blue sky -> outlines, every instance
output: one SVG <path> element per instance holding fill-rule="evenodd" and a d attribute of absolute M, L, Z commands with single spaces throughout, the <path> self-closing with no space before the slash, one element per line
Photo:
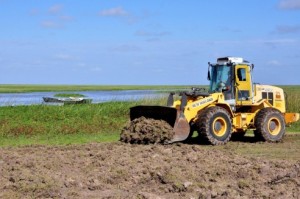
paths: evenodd
<path fill-rule="evenodd" d="M 62 0 L 53 1 L 41 0 L 0 0 L 0 84 L 104 84 L 179 85 L 199 85 L 208 84 L 206 79 L 207 71 L 207 62 L 215 62 L 218 57 L 229 56 L 240 56 L 255 64 L 253 81 L 263 84 L 300 84 L 300 0 L 188 0 L 155 0 L 149 1 L 127 0 L 94 0 L 90 1 Z"/>

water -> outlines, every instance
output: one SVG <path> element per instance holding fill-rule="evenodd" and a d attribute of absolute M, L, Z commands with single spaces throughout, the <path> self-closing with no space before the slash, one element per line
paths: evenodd
<path fill-rule="evenodd" d="M 158 93 L 153 90 L 124 90 L 120 91 L 89 91 L 57 92 L 42 92 L 20 93 L 0 93 L 0 106 L 8 106 L 25 105 L 44 104 L 42 97 L 54 97 L 55 94 L 60 93 L 78 93 L 83 95 L 87 98 L 92 99 L 92 103 L 98 103 L 110 101 L 130 101 L 137 100 L 145 98 L 155 98 L 159 97 L 166 96 L 166 94 Z"/>

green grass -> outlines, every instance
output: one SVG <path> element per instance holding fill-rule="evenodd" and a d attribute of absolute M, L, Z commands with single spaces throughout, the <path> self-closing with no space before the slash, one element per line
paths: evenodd
<path fill-rule="evenodd" d="M 53 96 L 55 97 L 85 97 L 85 95 L 76 93 L 58 93 Z"/>
<path fill-rule="evenodd" d="M 300 86 L 278 86 L 282 88 L 283 88 L 287 96 L 287 103 L 286 112 L 289 112 L 300 113 Z M 300 121 L 294 123 L 289 127 L 287 129 L 288 131 L 293 132 L 300 132 Z"/>
<path fill-rule="evenodd" d="M 287 112 L 300 112 L 300 86 L 278 86 L 281 87 L 285 91 L 287 99 Z"/>
<path fill-rule="evenodd" d="M 1 129 L 0 134 L 2 136 L 11 136 L 28 135 L 30 136 L 40 134 L 53 134 L 60 133 L 65 134 L 88 133 L 108 133 L 120 129 L 121 124 L 125 122 L 128 116 L 129 107 L 135 104 L 134 103 L 126 102 L 109 102 L 111 103 L 96 104 L 80 105 L 58 106 L 48 106 L 44 105 L 28 106 L 6 107 L 1 107 L 0 118 Z"/>
<path fill-rule="evenodd" d="M 142 101 L 128 102 L 110 102 L 98 104 L 89 104 L 62 106 L 53 106 L 41 105 L 6 107 L 0 107 L 0 146 L 5 146 L 10 145 L 14 146 L 36 144 L 62 144 L 96 142 L 117 141 L 122 129 L 129 120 L 129 111 L 130 107 L 140 104 L 165 104 L 165 99 L 146 99 Z"/>
<path fill-rule="evenodd" d="M 5 136 L 0 139 L 0 146 L 16 146 L 37 145 L 62 145 L 77 144 L 81 144 L 93 142 L 110 142 L 117 141 L 119 140 L 120 132 L 111 132 L 110 134 L 106 133 L 100 133 L 88 134 L 84 133 L 68 134 L 56 133 L 58 134 L 41 134 L 32 136 L 28 136 L 24 135 L 12 137 L 7 137 Z"/>
<path fill-rule="evenodd" d="M 11 93 L 32 92 L 54 91 L 60 92 L 58 91 L 87 91 L 104 90 L 108 91 L 115 90 L 146 90 L 150 89 L 155 90 L 170 90 L 185 89 L 193 87 L 189 85 L 184 86 L 174 85 L 120 85 L 24 85 L 4 84 L 0 84 L 0 93 Z"/>

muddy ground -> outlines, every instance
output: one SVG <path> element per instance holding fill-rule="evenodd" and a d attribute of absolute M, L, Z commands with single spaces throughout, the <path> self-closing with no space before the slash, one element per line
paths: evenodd
<path fill-rule="evenodd" d="M 83 145 L 63 146 L 32 146 L 13 148 L 0 148 L 0 198 L 150 198 L 260 198 L 299 198 L 300 194 L 300 134 L 296 136 L 287 136 L 282 143 L 258 143 L 245 140 L 236 142 L 230 142 L 224 146 L 211 146 L 203 144 L 187 143 L 180 143 L 169 145 L 140 145 L 117 142 L 113 143 L 95 143 Z"/>

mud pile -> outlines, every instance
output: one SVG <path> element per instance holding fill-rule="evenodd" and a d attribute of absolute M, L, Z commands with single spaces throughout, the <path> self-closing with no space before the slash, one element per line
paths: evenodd
<path fill-rule="evenodd" d="M 120 136 L 120 141 L 128 143 L 142 144 L 159 143 L 165 144 L 173 138 L 174 134 L 173 129 L 166 121 L 160 120 L 151 119 L 151 118 L 140 117 L 140 118 L 135 119 L 127 124 L 123 129 Z"/>

